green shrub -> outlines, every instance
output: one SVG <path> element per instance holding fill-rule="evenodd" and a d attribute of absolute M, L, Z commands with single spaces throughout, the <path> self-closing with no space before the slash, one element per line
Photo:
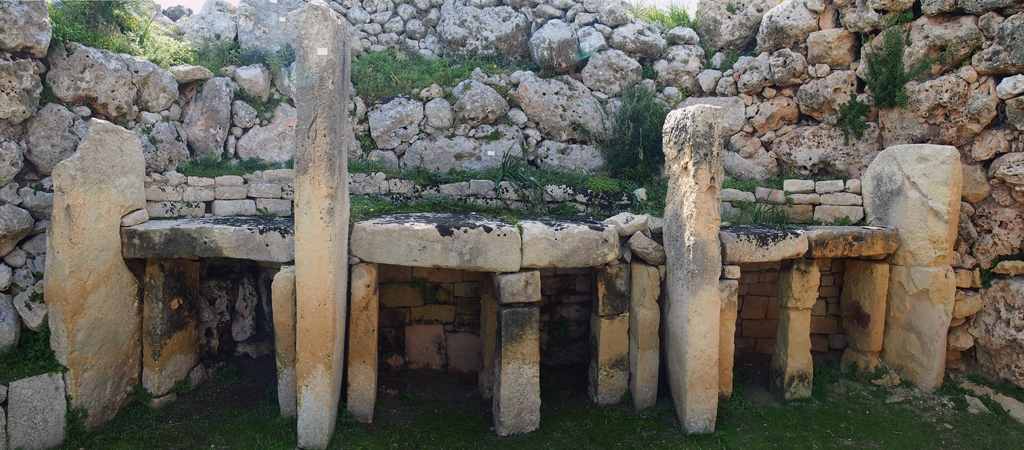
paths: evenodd
<path fill-rule="evenodd" d="M 178 172 L 186 176 L 206 177 L 210 178 L 225 175 L 241 175 L 259 171 L 283 168 L 281 164 L 267 162 L 258 157 L 254 157 L 243 160 L 232 160 L 224 155 L 213 155 L 211 154 L 181 165 L 177 169 Z"/>
<path fill-rule="evenodd" d="M 882 39 L 882 50 L 869 51 L 866 55 L 867 73 L 865 81 L 874 99 L 875 106 L 880 109 L 894 106 L 907 107 L 908 99 L 905 88 L 906 83 L 918 77 L 924 73 L 934 64 L 946 58 L 945 53 L 928 58 L 917 65 L 909 72 L 905 71 L 903 57 L 909 38 L 899 27 L 890 27 L 882 32 L 876 39 Z"/>
<path fill-rule="evenodd" d="M 858 100 L 855 91 L 851 93 L 851 97 L 849 101 L 839 105 L 839 113 L 837 121 L 837 126 L 843 133 L 845 137 L 846 145 L 849 145 L 849 138 L 852 136 L 859 139 L 869 127 L 868 123 L 865 120 L 870 113 L 870 108 L 868 104 Z"/>
<path fill-rule="evenodd" d="M 39 332 L 23 331 L 20 337 L 18 345 L 5 353 L 0 353 L 0 385 L 7 385 L 12 381 L 41 374 L 63 372 L 67 370 L 57 361 L 49 343 L 50 333 L 48 325 L 45 321 Z M 45 308 L 41 303 L 37 306 Z"/>
<path fill-rule="evenodd" d="M 150 391 L 140 383 L 134 386 L 132 396 L 133 401 L 142 405 L 148 405 L 152 401 L 154 397 L 151 391 Z"/>
<path fill-rule="evenodd" d="M 624 88 L 621 99 L 621 105 L 615 118 L 607 139 L 598 141 L 597 145 L 604 155 L 607 168 L 612 177 L 630 181 L 640 184 L 648 183 L 657 176 L 664 161 L 664 155 L 662 151 L 662 130 L 669 108 L 655 99 L 655 91 L 641 83 Z"/>
<path fill-rule="evenodd" d="M 191 387 L 191 380 L 187 375 L 185 378 L 178 380 L 173 384 L 171 392 L 177 395 L 183 395 L 187 393 Z"/>
<path fill-rule="evenodd" d="M 691 17 L 686 9 L 674 3 L 670 3 L 667 7 L 662 8 L 657 6 L 649 5 L 642 0 L 636 3 L 632 3 L 630 9 L 633 16 L 650 23 L 659 23 L 666 31 L 676 27 L 686 27 L 698 31 L 698 23 L 695 17 Z"/>
<path fill-rule="evenodd" d="M 740 214 L 735 224 L 742 225 L 762 225 L 771 226 L 779 229 L 783 229 L 787 228 L 790 221 L 790 217 L 787 211 L 780 205 L 770 203 L 758 202 L 754 202 L 747 200 L 740 200 L 733 202 L 740 210 Z"/>

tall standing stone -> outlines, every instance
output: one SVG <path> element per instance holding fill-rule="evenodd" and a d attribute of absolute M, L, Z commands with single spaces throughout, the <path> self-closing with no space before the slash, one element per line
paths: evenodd
<path fill-rule="evenodd" d="M 351 287 L 348 364 L 347 408 L 360 423 L 372 423 L 376 398 L 378 358 L 378 321 L 379 305 L 378 282 L 378 264 L 361 263 L 351 266 Z"/>
<path fill-rule="evenodd" d="M 49 313 L 50 343 L 59 362 L 67 367 L 68 390 L 74 406 L 87 409 L 86 428 L 93 428 L 113 418 L 119 408 L 129 402 L 133 386 L 139 382 L 142 349 L 138 283 L 121 256 L 120 221 L 123 215 L 146 206 L 144 189 L 145 161 L 139 139 L 131 132 L 108 122 L 92 119 L 75 155 L 56 165 L 52 174 L 54 183 L 54 211 L 47 237 L 46 279 L 45 298 Z"/>
<path fill-rule="evenodd" d="M 659 336 L 660 308 L 657 302 L 661 288 L 659 268 L 634 261 L 631 266 L 629 321 L 629 388 L 635 409 L 643 409 L 656 405 L 660 358 L 660 340 Z"/>
<path fill-rule="evenodd" d="M 170 393 L 175 382 L 186 377 L 199 360 L 200 355 L 199 262 L 180 259 L 172 260 L 153 260 L 147 260 L 144 279 L 143 312 L 143 360 L 142 385 L 157 397 Z"/>
<path fill-rule="evenodd" d="M 778 286 L 779 319 L 771 369 L 771 387 L 773 391 L 780 393 L 788 400 L 810 397 L 813 378 L 813 362 L 811 356 L 810 328 L 811 310 L 817 299 L 820 282 L 820 270 L 814 260 L 795 260 L 779 273 Z"/>
<path fill-rule="evenodd" d="M 668 379 L 679 421 L 688 433 L 710 433 L 714 431 L 717 413 L 720 304 L 719 283 L 722 261 L 718 232 L 721 220 L 719 208 L 707 206 L 720 204 L 720 189 L 723 178 L 721 133 L 723 117 L 721 108 L 705 105 L 697 105 L 670 112 L 664 125 L 663 144 L 670 187 L 666 199 L 664 234 L 666 257 L 666 296 L 662 319 L 665 332 Z"/>
<path fill-rule="evenodd" d="M 292 78 L 296 89 L 297 118 L 295 164 L 295 236 L 297 344 L 296 364 L 298 446 L 304 448 L 326 448 L 335 427 L 343 373 L 348 267 L 348 231 L 349 211 L 347 164 L 349 122 L 347 113 L 350 78 L 350 67 L 346 23 L 321 0 L 311 2 L 304 10 L 292 14 L 303 20 L 300 30 L 296 68 Z"/>
<path fill-rule="evenodd" d="M 878 261 L 856 260 L 847 260 L 840 303 L 841 318 L 847 337 L 848 346 L 844 351 L 842 359 L 844 368 L 850 368 L 854 362 L 859 371 L 872 371 L 880 364 L 879 355 L 882 350 L 890 269 L 888 264 Z"/>
<path fill-rule="evenodd" d="M 627 392 L 630 374 L 629 347 L 629 341 L 628 336 L 630 321 L 628 313 L 617 316 L 602 317 L 592 313 L 590 323 L 590 344 L 591 358 L 588 373 L 589 377 L 588 388 L 589 398 L 596 404 L 606 405 L 619 403 L 623 395 Z"/>
<path fill-rule="evenodd" d="M 480 326 L 480 334 L 482 345 L 482 369 L 478 375 L 478 383 L 481 396 L 485 400 L 493 400 L 494 382 L 494 361 L 496 349 L 497 315 L 499 306 L 498 301 L 491 296 L 491 288 L 481 289 Z M 487 283 L 491 283 L 488 278 Z"/>
<path fill-rule="evenodd" d="M 296 413 L 296 378 L 295 371 L 296 349 L 296 342 L 295 338 L 296 328 L 295 265 L 282 267 L 274 277 L 271 286 L 271 303 L 273 314 L 275 349 L 275 356 L 277 372 L 277 384 L 280 413 L 284 417 L 294 417 Z"/>
<path fill-rule="evenodd" d="M 526 306 L 501 306 L 498 312 L 497 344 L 494 360 L 494 374 L 495 378 L 492 407 L 495 432 L 500 436 L 524 434 L 535 430 L 539 427 L 541 402 L 539 380 L 540 357 L 539 350 L 539 307 L 532 305 Z"/>
<path fill-rule="evenodd" d="M 945 373 L 945 361 L 948 329 L 951 321 L 956 289 L 955 274 L 950 266 L 927 267 L 893 265 L 890 272 L 887 313 L 885 321 L 882 360 L 887 365 L 897 371 L 903 379 L 914 382 L 921 391 L 932 392 L 940 387 Z"/>
<path fill-rule="evenodd" d="M 718 364 L 719 374 L 719 400 L 727 400 L 731 398 L 733 391 L 733 374 L 735 350 L 735 336 L 738 311 L 738 300 L 739 284 L 738 280 L 720 280 L 719 285 L 721 300 L 720 333 L 719 338 L 719 360 Z"/>

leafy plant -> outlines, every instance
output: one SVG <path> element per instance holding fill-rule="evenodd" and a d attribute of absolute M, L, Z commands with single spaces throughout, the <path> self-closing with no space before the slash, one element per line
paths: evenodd
<path fill-rule="evenodd" d="M 934 64 L 946 58 L 945 52 L 926 59 L 907 72 L 904 67 L 903 55 L 909 39 L 899 27 L 890 27 L 882 32 L 876 39 L 882 39 L 882 49 L 868 52 L 865 57 L 867 65 L 867 75 L 865 81 L 874 99 L 874 103 L 879 109 L 895 106 L 906 108 L 909 100 L 905 87 L 906 83 L 918 77 L 924 73 Z"/>
<path fill-rule="evenodd" d="M 738 200 L 733 202 L 740 210 L 740 215 L 738 219 L 738 224 L 749 225 L 766 225 L 781 229 L 787 228 L 790 221 L 790 217 L 787 211 L 780 205 L 770 203 L 758 202 L 754 202 L 747 200 Z"/>
<path fill-rule="evenodd" d="M 832 221 L 831 225 L 836 226 L 850 226 L 854 224 L 853 220 L 848 216 L 842 216 L 844 217 L 839 217 Z"/>
<path fill-rule="evenodd" d="M 46 373 L 61 373 L 67 369 L 59 363 L 50 347 L 49 341 L 50 335 L 48 324 L 44 322 L 39 332 L 23 331 L 17 346 L 5 353 L 0 354 L 0 385 L 6 385 L 15 380 Z"/>
<path fill-rule="evenodd" d="M 654 89 L 642 84 L 634 84 L 623 89 L 621 104 L 610 131 L 607 139 L 598 141 L 597 145 L 605 157 L 606 165 L 612 177 L 642 184 L 650 181 L 658 175 L 664 162 L 664 155 L 662 149 L 662 129 L 670 108 L 656 100 Z"/>
<path fill-rule="evenodd" d="M 849 138 L 852 136 L 859 139 L 869 127 L 868 123 L 865 120 L 870 113 L 870 106 L 866 103 L 858 100 L 855 91 L 853 91 L 849 101 L 839 105 L 839 114 L 837 120 L 837 126 L 843 133 L 845 137 L 845 144 L 849 146 Z"/>
<path fill-rule="evenodd" d="M 232 160 L 225 155 L 215 155 L 211 154 L 181 165 L 176 170 L 186 176 L 211 177 L 209 178 L 225 175 L 240 175 L 252 173 L 258 171 L 268 170 L 281 168 L 280 164 L 267 162 L 257 157 L 253 157 L 243 160 Z"/>
<path fill-rule="evenodd" d="M 488 141 L 495 141 L 500 139 L 504 136 L 500 129 L 495 129 L 490 133 L 486 135 L 482 136 L 481 135 L 481 139 Z"/>
<path fill-rule="evenodd" d="M 145 387 L 140 383 L 133 386 L 132 400 L 141 405 L 148 405 L 152 401 L 154 397 L 152 393 Z"/>
<path fill-rule="evenodd" d="M 187 376 L 182 379 L 177 381 L 173 384 L 171 392 L 178 395 L 182 395 L 188 392 L 191 388 L 191 379 Z"/>
<path fill-rule="evenodd" d="M 216 380 L 226 384 L 232 384 L 237 383 L 240 379 L 238 372 L 238 367 L 234 364 L 230 364 L 212 373 L 212 377 Z"/>
<path fill-rule="evenodd" d="M 734 14 L 738 11 L 734 3 L 730 2 L 726 5 L 726 9 L 730 14 Z"/>
<path fill-rule="evenodd" d="M 698 32 L 698 23 L 695 17 L 691 17 L 685 8 L 675 3 L 671 3 L 666 7 L 660 7 L 653 5 L 649 5 L 642 0 L 630 5 L 630 11 L 633 16 L 647 22 L 660 24 L 666 31 L 676 27 L 686 27 Z"/>

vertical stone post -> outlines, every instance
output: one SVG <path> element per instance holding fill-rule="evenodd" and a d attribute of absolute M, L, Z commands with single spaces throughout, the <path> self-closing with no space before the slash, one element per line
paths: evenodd
<path fill-rule="evenodd" d="M 776 340 L 771 369 L 771 390 L 781 394 L 788 400 L 810 397 L 813 379 L 813 362 L 811 357 L 810 325 L 812 308 L 817 299 L 820 282 L 820 272 L 815 260 L 797 260 L 784 267 L 778 277 L 778 301 L 780 306 Z"/>
<path fill-rule="evenodd" d="M 842 365 L 845 371 L 855 364 L 859 372 L 872 371 L 880 364 L 879 355 L 883 346 L 883 337 L 890 270 L 890 266 L 886 262 L 861 260 L 847 260 L 840 306 L 842 323 L 846 331 L 848 346 L 844 351 L 842 358 Z"/>
<path fill-rule="evenodd" d="M 656 405 L 660 358 L 660 340 L 659 336 L 660 310 L 657 300 L 660 295 L 661 283 L 659 271 L 656 267 L 634 261 L 630 266 L 631 270 L 628 338 L 629 344 L 629 388 L 635 409 L 643 409 Z"/>
<path fill-rule="evenodd" d="M 594 269 L 592 290 L 593 300 L 590 328 L 591 361 L 589 367 L 588 393 L 592 401 L 598 404 L 617 404 L 628 390 L 630 376 L 629 341 L 629 311 L 631 303 L 631 265 L 617 262 Z"/>
<path fill-rule="evenodd" d="M 295 194 L 296 342 L 297 420 L 298 446 L 302 448 L 324 448 L 328 446 L 335 424 L 342 385 L 348 269 L 348 231 L 349 209 L 347 165 L 349 119 L 347 113 L 349 96 L 350 70 L 346 23 L 323 0 L 316 0 L 294 14 L 301 16 L 296 68 L 293 76 L 296 92 L 297 117 L 295 161 Z"/>
<path fill-rule="evenodd" d="M 296 383 L 295 372 L 296 342 L 295 338 L 296 328 L 295 265 L 282 266 L 272 281 L 271 292 L 274 328 L 275 354 L 277 373 L 277 384 L 280 413 L 282 417 L 294 417 L 296 413 Z"/>
<path fill-rule="evenodd" d="M 68 391 L 74 407 L 87 409 L 86 427 L 91 429 L 113 418 L 119 408 L 129 402 L 133 386 L 140 381 L 142 348 L 138 282 L 125 263 L 121 255 L 120 222 L 121 216 L 146 206 L 144 190 L 145 161 L 138 138 L 128 130 L 104 121 L 94 119 L 89 121 L 87 132 L 74 155 L 56 165 L 53 171 L 54 191 L 54 211 L 47 237 L 45 296 L 51 333 L 50 344 L 59 362 L 67 367 Z"/>
<path fill-rule="evenodd" d="M 921 391 L 932 392 L 941 385 L 945 371 L 946 340 L 955 298 L 955 277 L 951 267 L 953 247 L 957 238 L 962 180 L 962 169 L 957 148 L 949 146 L 918 144 L 888 147 L 874 159 L 862 177 L 863 198 L 867 221 L 873 224 L 897 227 L 899 247 L 887 260 L 890 266 L 881 358 L 884 363 L 898 372 L 903 379 L 914 382 Z"/>
<path fill-rule="evenodd" d="M 480 327 L 482 350 L 482 369 L 478 375 L 478 384 L 482 399 L 486 401 L 493 399 L 495 357 L 498 303 L 490 294 L 492 288 L 488 287 L 481 290 Z M 491 283 L 488 278 L 487 285 Z"/>
<path fill-rule="evenodd" d="M 147 260 L 144 281 L 143 312 L 143 360 L 142 383 L 154 396 L 159 397 L 170 393 L 175 382 L 186 377 L 200 359 L 199 303 L 199 262 L 183 260 Z"/>
<path fill-rule="evenodd" d="M 663 148 L 669 180 L 665 214 L 664 235 L 666 255 L 666 297 L 662 316 L 667 357 L 666 366 L 670 386 L 679 421 L 688 433 L 710 433 L 714 431 L 717 413 L 719 333 L 721 303 L 719 289 L 722 260 L 719 233 L 720 221 L 720 188 L 724 175 L 722 167 L 722 109 L 707 105 L 698 105 L 670 111 L 663 130 Z"/>
<path fill-rule="evenodd" d="M 501 436 L 524 434 L 539 428 L 541 403 L 539 381 L 540 364 L 539 341 L 539 307 L 535 304 L 541 300 L 540 272 L 536 270 L 527 270 L 516 273 L 494 274 L 491 279 L 493 294 L 499 306 L 497 314 L 496 347 L 494 355 L 493 416 L 495 432 Z"/>
<path fill-rule="evenodd" d="M 734 279 L 726 280 L 719 280 L 719 286 L 721 298 L 721 308 L 719 342 L 719 359 L 718 363 L 719 375 L 719 400 L 729 400 L 733 392 L 733 375 L 735 348 L 735 336 L 738 311 L 738 303 L 739 281 Z"/>
<path fill-rule="evenodd" d="M 372 423 L 376 400 L 378 365 L 378 326 L 379 304 L 377 264 L 361 263 L 351 267 L 351 288 L 349 332 L 347 408 L 360 423 Z"/>

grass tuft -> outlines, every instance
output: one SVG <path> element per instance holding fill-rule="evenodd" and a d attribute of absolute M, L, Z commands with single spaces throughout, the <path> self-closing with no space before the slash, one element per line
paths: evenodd
<path fill-rule="evenodd" d="M 282 168 L 281 164 L 267 162 L 257 157 L 253 157 L 243 160 L 232 160 L 224 155 L 207 155 L 196 160 L 180 165 L 177 169 L 178 172 L 186 176 L 206 177 L 209 178 L 226 175 L 240 175 L 249 174 L 254 172 Z"/>
<path fill-rule="evenodd" d="M 670 30 L 677 27 L 684 27 L 699 31 L 698 22 L 696 17 L 691 17 L 688 11 L 683 7 L 675 3 L 671 3 L 666 7 L 660 7 L 648 4 L 645 1 L 641 0 L 630 4 L 630 12 L 636 18 L 641 19 L 649 23 L 655 23 L 659 24 L 666 30 Z"/>
<path fill-rule="evenodd" d="M 23 331 L 20 337 L 18 345 L 7 352 L 0 354 L 0 385 L 8 385 L 12 381 L 47 373 L 62 373 L 67 369 L 59 363 L 50 347 L 49 339 L 50 335 L 48 324 L 44 322 L 39 332 Z"/>
<path fill-rule="evenodd" d="M 609 173 L 614 178 L 644 184 L 658 177 L 665 158 L 662 149 L 662 129 L 670 108 L 656 100 L 654 90 L 644 84 L 634 84 L 623 89 L 621 105 L 615 118 L 607 139 L 598 141 L 597 146 L 603 153 Z"/>

